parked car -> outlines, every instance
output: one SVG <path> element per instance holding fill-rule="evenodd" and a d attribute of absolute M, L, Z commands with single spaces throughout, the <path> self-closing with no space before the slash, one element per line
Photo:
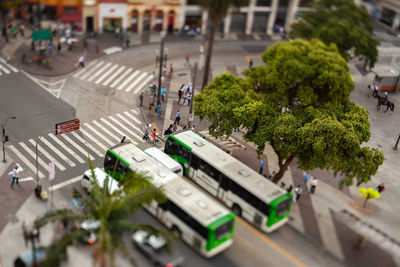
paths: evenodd
<path fill-rule="evenodd" d="M 171 254 L 167 251 L 165 239 L 159 236 L 152 235 L 147 232 L 143 230 L 137 230 L 133 235 L 133 241 L 138 250 L 144 254 L 155 266 L 172 266 L 176 267 L 179 266 L 183 266 L 184 260 L 184 256 L 181 255 Z"/>
<path fill-rule="evenodd" d="M 95 220 L 84 220 L 80 225 L 80 229 L 81 229 L 87 232 L 88 233 L 84 235 L 81 240 L 84 244 L 90 244 L 90 245 L 96 242 L 97 241 L 97 237 L 95 233 L 99 227 L 100 226 L 100 222 Z"/>

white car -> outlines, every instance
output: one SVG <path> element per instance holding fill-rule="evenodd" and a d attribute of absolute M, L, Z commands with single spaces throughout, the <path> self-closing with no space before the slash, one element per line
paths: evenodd
<path fill-rule="evenodd" d="M 81 185 L 82 185 L 86 192 L 90 192 L 91 189 L 93 185 L 92 186 L 93 179 L 91 170 L 90 169 L 86 171 L 85 172 L 81 180 Z M 109 175 L 99 168 L 94 168 L 94 172 L 98 182 L 99 186 L 103 187 L 106 179 Z M 109 179 L 109 183 L 110 193 L 113 193 L 114 191 L 118 190 L 118 182 L 110 177 Z"/>

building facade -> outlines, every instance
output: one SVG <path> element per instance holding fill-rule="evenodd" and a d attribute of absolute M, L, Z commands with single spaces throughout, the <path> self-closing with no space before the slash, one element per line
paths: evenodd
<path fill-rule="evenodd" d="M 374 10 L 373 8 L 372 14 L 373 18 L 382 26 L 393 33 L 399 35 L 400 33 L 400 0 L 377 0 L 374 5 Z"/>

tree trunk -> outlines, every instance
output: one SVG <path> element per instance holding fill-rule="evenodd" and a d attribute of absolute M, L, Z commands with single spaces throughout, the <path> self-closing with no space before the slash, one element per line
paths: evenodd
<path fill-rule="evenodd" d="M 204 74 L 202 86 L 201 90 L 203 91 L 204 87 L 207 85 L 209 76 L 209 72 L 211 60 L 213 44 L 215 32 L 217 25 L 217 18 L 212 18 L 212 19 L 209 38 L 208 43 L 207 53 L 206 56 L 206 60 L 204 68 Z"/>
<path fill-rule="evenodd" d="M 272 180 L 274 183 L 278 183 L 281 179 L 283 176 L 283 175 L 291 163 L 294 158 L 294 156 L 292 155 L 289 156 L 283 164 L 283 160 L 278 154 L 278 161 L 279 169 L 278 173 L 276 173 Z"/>

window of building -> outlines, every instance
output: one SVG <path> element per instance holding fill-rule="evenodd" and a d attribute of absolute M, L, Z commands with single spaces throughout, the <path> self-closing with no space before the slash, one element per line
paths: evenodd
<path fill-rule="evenodd" d="M 72 14 L 74 14 L 78 12 L 78 11 L 77 7 L 64 7 L 63 9 L 63 13 Z"/>
<path fill-rule="evenodd" d="M 256 5 L 257 6 L 270 6 L 271 4 L 271 0 L 257 0 Z"/>

